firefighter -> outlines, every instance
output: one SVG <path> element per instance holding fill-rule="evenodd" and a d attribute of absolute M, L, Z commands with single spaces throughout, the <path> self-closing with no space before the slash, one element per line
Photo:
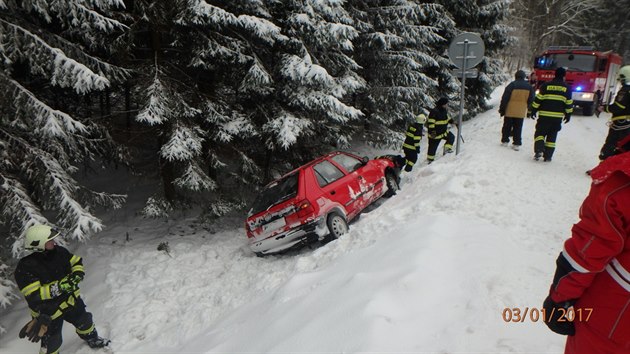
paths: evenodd
<path fill-rule="evenodd" d="M 519 70 L 515 74 L 515 80 L 508 85 L 503 93 L 500 105 L 499 112 L 501 116 L 505 116 L 503 124 L 501 142 L 503 146 L 507 146 L 510 140 L 510 136 L 512 136 L 512 149 L 518 151 L 522 143 L 522 130 L 524 118 L 529 114 L 528 109 L 532 102 L 534 97 L 534 91 L 531 85 L 525 80 L 526 76 L 525 71 Z"/>
<path fill-rule="evenodd" d="M 420 149 L 420 144 L 423 133 L 423 126 L 426 120 L 426 115 L 421 113 L 417 115 L 414 122 L 410 124 L 407 130 L 404 142 L 402 147 L 405 155 L 405 166 L 404 170 L 407 172 L 411 172 L 415 163 L 416 163 Z"/>
<path fill-rule="evenodd" d="M 569 85 L 564 82 L 566 70 L 561 67 L 556 69 L 554 80 L 541 84 L 539 92 L 535 97 L 531 110 L 533 119 L 538 113 L 538 119 L 535 130 L 534 139 L 535 160 L 539 160 L 542 156 L 546 162 L 550 162 L 555 151 L 557 134 L 561 130 L 562 122 L 569 123 L 573 109 L 572 93 Z"/>
<path fill-rule="evenodd" d="M 26 337 L 33 342 L 41 342 L 41 348 L 40 353 L 58 353 L 62 343 L 62 327 L 64 320 L 76 326 L 76 333 L 92 348 L 101 348 L 107 346 L 110 341 L 99 336 L 92 319 L 92 314 L 86 311 L 86 306 L 80 296 L 79 283 L 83 280 L 85 273 L 81 257 L 71 254 L 66 248 L 56 245 L 55 238 L 61 234 L 47 225 L 36 225 L 28 228 L 25 235 L 25 249 L 34 251 L 19 261 L 14 274 L 17 285 L 24 296 L 31 311 L 32 320 L 23 327 L 19 334 L 20 339 Z"/>
<path fill-rule="evenodd" d="M 427 160 L 429 164 L 435 160 L 435 156 L 441 140 L 445 140 L 445 142 L 443 154 L 451 153 L 453 145 L 456 137 L 449 130 L 448 125 L 455 123 L 448 115 L 446 107 L 448 103 L 448 98 L 443 97 L 438 100 L 434 109 L 430 111 L 429 116 L 427 121 L 428 142 Z"/>
<path fill-rule="evenodd" d="M 605 111 L 612 114 L 609 124 L 609 130 L 605 142 L 600 151 L 599 159 L 603 160 L 613 155 L 617 142 L 630 134 L 630 65 L 626 65 L 621 68 L 619 72 L 618 79 L 622 86 L 617 94 L 613 103 L 609 105 L 599 106 L 598 111 Z"/>
<path fill-rule="evenodd" d="M 544 301 L 544 321 L 551 330 L 559 334 L 568 335 L 565 348 L 565 354 L 587 353 L 592 354 L 630 354 L 630 250 L 630 186 L 630 135 L 618 144 L 617 154 L 600 163 L 591 173 L 593 181 L 588 195 L 579 210 L 580 221 L 572 226 L 572 236 L 565 241 L 563 249 L 556 261 L 557 266 L 548 297 Z"/>

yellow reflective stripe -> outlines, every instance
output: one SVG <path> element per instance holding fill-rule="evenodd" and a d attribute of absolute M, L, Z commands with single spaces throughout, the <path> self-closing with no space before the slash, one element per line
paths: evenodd
<path fill-rule="evenodd" d="M 414 149 L 415 149 L 415 146 L 408 144 L 403 144 L 403 148 Z"/>
<path fill-rule="evenodd" d="M 51 320 L 52 318 L 53 320 L 58 318 L 62 316 L 63 314 L 64 313 L 60 310 L 58 310 L 51 316 Z"/>
<path fill-rule="evenodd" d="M 452 145 L 450 144 L 446 144 L 445 143 L 444 148 L 448 149 L 452 148 Z"/>
<path fill-rule="evenodd" d="M 620 103 L 615 101 L 614 104 L 621 108 L 621 109 L 625 109 L 627 107 L 625 106 Z"/>
<path fill-rule="evenodd" d="M 532 108 L 536 109 L 539 108 L 540 104 L 536 102 L 535 102 L 533 103 L 532 104 Z"/>
<path fill-rule="evenodd" d="M 555 142 L 545 142 L 545 147 L 550 147 L 555 148 L 556 144 Z"/>
<path fill-rule="evenodd" d="M 630 115 L 622 115 L 624 116 L 619 116 L 611 118 L 611 121 L 615 121 L 627 119 L 630 119 Z"/>
<path fill-rule="evenodd" d="M 81 257 L 74 255 L 73 255 L 70 260 L 70 264 L 73 265 L 80 261 L 81 259 Z"/>
<path fill-rule="evenodd" d="M 547 94 L 542 96 L 541 95 L 541 99 L 548 100 L 553 100 L 567 102 L 572 101 L 571 99 L 567 99 L 565 96 L 553 94 Z"/>
<path fill-rule="evenodd" d="M 71 268 L 71 272 L 74 272 L 79 271 L 85 273 L 83 265 L 77 264 L 79 265 L 75 265 Z"/>
<path fill-rule="evenodd" d="M 411 132 L 407 132 L 406 135 L 408 137 L 412 137 L 410 138 L 416 137 L 414 136 L 416 135 Z"/>
<path fill-rule="evenodd" d="M 431 161 L 435 159 L 435 155 L 427 155 L 427 159 Z"/>
<path fill-rule="evenodd" d="M 539 111 L 539 116 L 551 117 L 556 118 L 563 118 L 565 115 L 566 114 L 562 112 L 544 111 Z"/>
<path fill-rule="evenodd" d="M 435 124 L 438 125 L 444 125 L 448 124 L 448 120 L 444 120 L 442 121 L 436 121 Z"/>
<path fill-rule="evenodd" d="M 571 99 L 567 99 L 566 102 L 566 104 L 572 105 L 573 104 L 573 100 Z"/>
<path fill-rule="evenodd" d="M 535 136 L 535 141 L 539 141 L 544 140 L 544 136 L 537 136 L 536 138 Z"/>
<path fill-rule="evenodd" d="M 21 293 L 26 297 L 30 295 L 32 293 L 38 290 L 41 286 L 41 284 L 39 280 L 28 285 L 21 289 Z"/>
<path fill-rule="evenodd" d="M 76 332 L 77 334 L 84 335 L 91 333 L 94 329 L 95 327 L 94 322 L 88 329 L 84 330 L 79 330 L 77 327 Z"/>
<path fill-rule="evenodd" d="M 50 284 L 46 284 L 39 289 L 40 293 L 40 298 L 43 300 L 47 300 L 52 298 L 50 291 L 50 288 L 52 283 L 48 283 Z"/>

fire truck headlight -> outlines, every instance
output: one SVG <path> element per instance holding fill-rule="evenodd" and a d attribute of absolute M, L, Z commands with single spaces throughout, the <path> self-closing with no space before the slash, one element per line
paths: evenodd
<path fill-rule="evenodd" d="M 578 93 L 574 94 L 574 100 L 585 101 L 592 101 L 594 97 L 594 94 L 592 93 Z"/>

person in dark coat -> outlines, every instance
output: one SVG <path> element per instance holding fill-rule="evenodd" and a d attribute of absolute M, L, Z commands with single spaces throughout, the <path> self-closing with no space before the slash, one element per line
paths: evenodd
<path fill-rule="evenodd" d="M 531 85 L 525 80 L 526 76 L 525 71 L 519 70 L 515 74 L 515 80 L 510 83 L 506 88 L 503 93 L 499 109 L 500 114 L 504 119 L 502 130 L 501 142 L 503 146 L 507 146 L 512 136 L 512 148 L 517 152 L 522 144 L 522 130 L 524 118 L 528 115 L 528 110 L 533 101 L 535 92 Z"/>
<path fill-rule="evenodd" d="M 418 155 L 420 152 L 420 145 L 421 139 L 423 135 L 423 126 L 426 121 L 426 116 L 422 113 L 417 115 L 414 122 L 410 124 L 406 132 L 405 139 L 402 146 L 405 157 L 405 166 L 404 170 L 407 172 L 411 172 L 414 166 L 417 161 Z"/>
<path fill-rule="evenodd" d="M 20 330 L 19 338 L 27 338 L 33 342 L 41 342 L 40 353 L 58 353 L 62 343 L 62 325 L 65 320 L 74 325 L 77 333 L 91 348 L 101 348 L 107 346 L 110 341 L 99 336 L 92 319 L 92 314 L 86 311 L 86 306 L 80 296 L 79 284 L 83 279 L 85 275 L 82 258 L 72 254 L 65 248 L 57 245 L 54 240 L 60 233 L 46 225 L 37 225 L 27 228 L 25 236 L 25 248 L 34 252 L 26 256 L 19 261 L 14 274 L 17 285 L 25 298 L 31 311 L 31 320 Z"/>
<path fill-rule="evenodd" d="M 428 143 L 427 159 L 428 163 L 432 163 L 435 159 L 436 152 L 442 140 L 445 140 L 444 150 L 444 154 L 451 153 L 455 138 L 454 134 L 449 131 L 449 124 L 454 124 L 454 122 L 448 115 L 446 107 L 448 103 L 448 98 L 443 97 L 438 100 L 434 109 L 430 113 L 427 121 Z"/>
<path fill-rule="evenodd" d="M 573 108 L 572 92 L 569 85 L 564 82 L 566 70 L 561 67 L 556 69 L 554 80 L 541 84 L 539 92 L 535 97 L 531 110 L 533 119 L 538 113 L 538 119 L 535 130 L 534 139 L 534 159 L 539 160 L 542 156 L 545 162 L 550 162 L 555 151 L 557 135 L 562 126 L 562 122 L 567 123 L 570 121 Z"/>
<path fill-rule="evenodd" d="M 599 112 L 604 111 L 612 114 L 609 125 L 609 130 L 605 142 L 600 151 L 599 159 L 604 160 L 614 154 L 615 147 L 618 142 L 630 134 L 630 65 L 626 65 L 621 68 L 619 72 L 618 79 L 622 86 L 616 95 L 614 102 L 611 104 L 598 107 Z"/>

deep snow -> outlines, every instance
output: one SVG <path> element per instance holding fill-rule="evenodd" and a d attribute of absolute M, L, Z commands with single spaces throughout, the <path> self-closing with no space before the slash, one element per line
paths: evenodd
<path fill-rule="evenodd" d="M 507 323 L 501 317 L 505 307 L 539 308 L 548 290 L 563 241 L 568 235 L 591 181 L 583 172 L 596 165 L 599 149 L 607 133 L 607 114 L 599 118 L 575 115 L 559 134 L 554 162 L 546 163 L 532 161 L 534 120 L 525 120 L 522 151 L 499 146 L 501 120 L 495 108 L 463 124 L 464 142 L 459 155 L 440 156 L 433 165 L 418 164 L 397 195 L 364 213 L 345 236 L 322 247 L 297 251 L 286 255 L 257 258 L 247 247 L 242 220 L 228 220 L 218 230 L 208 230 L 185 216 L 168 221 L 139 219 L 130 209 L 103 215 L 107 228 L 87 244 L 68 247 L 84 258 L 87 275 L 81 290 L 101 334 L 112 339 L 111 349 L 116 353 L 194 352 L 231 353 L 562 353 L 565 339 L 549 331 L 541 322 Z M 29 315 L 22 298 L 1 312 L 1 324 L 8 330 L 0 338 L 1 353 L 36 352 L 38 346 L 16 336 Z M 91 352 L 74 333 L 72 326 L 65 323 L 63 353 Z M 386 152 L 360 148 L 359 153 L 373 156 Z M 497 105 L 503 89 L 497 88 L 490 103 Z M 161 242 L 169 242 L 170 254 L 156 249 Z M 426 156 L 426 140 L 422 141 L 421 160 Z"/>

